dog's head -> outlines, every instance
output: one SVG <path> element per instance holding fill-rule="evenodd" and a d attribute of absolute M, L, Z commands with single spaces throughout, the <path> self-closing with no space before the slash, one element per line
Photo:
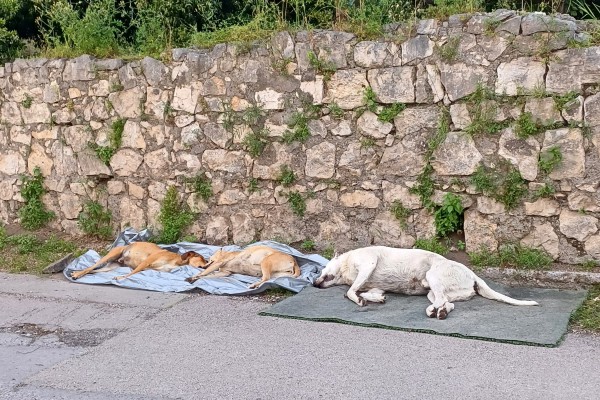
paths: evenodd
<path fill-rule="evenodd" d="M 337 252 L 334 257 L 330 260 L 322 271 L 318 279 L 314 283 L 314 287 L 325 288 L 338 284 L 341 276 L 340 271 L 342 263 L 339 256 L 338 257 Z"/>
<path fill-rule="evenodd" d="M 207 263 L 204 257 L 201 255 L 193 251 L 189 251 L 181 255 L 181 257 L 182 261 L 188 265 L 195 267 L 204 267 Z"/>

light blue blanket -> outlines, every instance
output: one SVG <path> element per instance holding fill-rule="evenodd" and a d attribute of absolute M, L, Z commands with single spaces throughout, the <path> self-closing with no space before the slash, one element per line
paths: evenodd
<path fill-rule="evenodd" d="M 259 278 L 236 274 L 226 277 L 198 279 L 193 285 L 184 280 L 203 270 L 188 266 L 184 266 L 177 268 L 171 272 L 161 272 L 153 270 L 145 270 L 126 279 L 117 281 L 114 277 L 131 272 L 128 267 L 120 267 L 108 272 L 101 272 L 87 275 L 74 281 L 70 276 L 72 271 L 84 269 L 92 265 L 100 259 L 100 255 L 96 251 L 90 250 L 70 263 L 63 271 L 64 276 L 73 282 L 89 284 L 111 284 L 128 288 L 167 292 L 181 292 L 198 288 L 213 294 L 242 295 L 260 293 L 270 288 L 281 287 L 297 293 L 301 291 L 307 285 L 312 284 L 326 264 L 328 260 L 317 254 L 305 255 L 286 245 L 272 241 L 261 241 L 248 246 L 265 245 L 294 256 L 301 269 L 301 276 L 297 278 L 285 277 L 274 278 L 266 282 L 256 289 L 248 289 L 249 285 L 259 280 Z M 212 254 L 221 248 L 228 251 L 235 251 L 243 249 L 235 245 L 221 247 L 189 242 L 182 242 L 172 245 L 160 245 L 160 247 L 182 254 L 187 251 L 194 251 L 202 255 L 208 260 Z M 138 241 L 147 241 L 150 235 L 146 230 L 138 232 L 129 228 L 120 234 L 111 247 L 121 246 Z"/>

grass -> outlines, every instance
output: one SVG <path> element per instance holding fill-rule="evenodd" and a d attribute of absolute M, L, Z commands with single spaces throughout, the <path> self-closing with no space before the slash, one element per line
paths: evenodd
<path fill-rule="evenodd" d="M 436 238 L 430 238 L 426 239 L 422 237 L 421 239 L 417 239 L 413 247 L 419 249 L 425 250 L 436 253 L 441 255 L 445 255 L 449 252 L 449 248 L 443 243 Z"/>
<path fill-rule="evenodd" d="M 520 172 L 508 162 L 493 169 L 484 167 L 480 165 L 470 179 L 471 182 L 475 187 L 477 191 L 481 192 L 505 205 L 507 209 L 513 209 L 518 206 L 521 200 L 527 193 L 527 188 L 525 180 L 521 177 Z"/>
<path fill-rule="evenodd" d="M 316 69 L 317 73 L 323 75 L 323 80 L 326 82 L 330 80 L 332 76 L 337 70 L 336 65 L 328 61 L 324 61 L 319 59 L 312 51 L 308 51 L 308 58 L 310 65 Z"/>
<path fill-rule="evenodd" d="M 392 122 L 397 115 L 405 109 L 406 109 L 406 105 L 402 103 L 394 103 L 391 105 L 383 108 L 378 116 L 378 120 L 384 122 Z"/>
<path fill-rule="evenodd" d="M 39 167 L 34 167 L 33 176 L 26 176 L 22 177 L 22 181 L 23 185 L 21 189 L 21 195 L 26 203 L 19 209 L 20 224 L 25 228 L 31 230 L 35 230 L 44 226 L 56 216 L 52 211 L 48 211 L 43 203 L 42 198 L 46 191 L 43 185 L 44 178 Z"/>
<path fill-rule="evenodd" d="M 451 36 L 446 43 L 442 46 L 438 48 L 438 51 L 441 59 L 447 62 L 451 62 L 455 61 L 458 55 L 458 50 L 461 40 L 460 36 Z"/>
<path fill-rule="evenodd" d="M 11 261 L 2 263 L 0 268 L 10 272 L 25 272 L 29 273 L 40 274 L 45 267 L 71 253 L 77 256 L 81 255 L 86 249 L 79 248 L 75 243 L 54 237 L 44 239 L 40 238 L 34 234 L 28 233 L 16 235 L 8 235 L 4 227 L 0 227 L 0 259 Z"/>
<path fill-rule="evenodd" d="M 267 137 L 268 139 L 269 129 L 265 128 L 255 132 L 253 131 L 245 136 L 243 140 L 243 144 L 248 152 L 252 158 L 258 158 L 262 154 L 268 143 Z"/>
<path fill-rule="evenodd" d="M 484 249 L 474 252 L 468 254 L 472 265 L 479 268 L 488 267 L 506 267 L 524 270 L 544 270 L 549 268 L 553 260 L 552 257 L 542 250 L 527 247 L 520 244 L 507 244 L 500 247 L 498 251 L 494 252 Z"/>
<path fill-rule="evenodd" d="M 403 205 L 399 200 L 396 200 L 391 204 L 390 211 L 396 220 L 398 220 L 400 225 L 403 229 L 407 227 L 407 219 L 411 214 L 411 210 Z"/>
<path fill-rule="evenodd" d="M 303 217 L 305 213 L 306 209 L 306 203 L 304 198 L 301 193 L 296 191 L 292 191 L 288 193 L 287 198 L 293 213 L 299 217 Z"/>
<path fill-rule="evenodd" d="M 571 326 L 595 332 L 600 334 L 600 285 L 596 285 L 589 289 L 588 295 L 586 299 L 576 312 L 571 317 L 570 322 Z"/>
<path fill-rule="evenodd" d="M 208 200 L 213 194 L 212 185 L 210 180 L 205 173 L 200 173 L 192 178 L 188 178 L 187 183 L 188 186 L 193 192 L 198 194 L 204 201 L 208 201 Z"/>
<path fill-rule="evenodd" d="M 332 103 L 328 105 L 328 107 L 331 115 L 334 119 L 338 120 L 342 119 L 344 116 L 344 110 L 336 103 Z"/>
<path fill-rule="evenodd" d="M 300 244 L 300 248 L 305 251 L 314 251 L 316 247 L 314 241 L 310 239 L 307 239 Z"/>
<path fill-rule="evenodd" d="M 378 103 L 376 97 L 376 95 L 372 88 L 373 87 L 367 86 L 364 90 L 363 95 L 363 99 L 364 107 L 369 111 L 376 113 L 378 107 Z"/>
<path fill-rule="evenodd" d="M 21 104 L 24 108 L 28 109 L 31 107 L 33 100 L 33 99 L 29 94 L 25 94 L 25 98 L 22 100 Z"/>
<path fill-rule="evenodd" d="M 545 175 L 550 174 L 557 166 L 561 164 L 563 157 L 560 148 L 555 145 L 544 152 L 540 153 L 538 163 L 539 168 L 541 172 Z"/>
<path fill-rule="evenodd" d="M 286 130 L 282 137 L 283 142 L 288 144 L 292 143 L 296 141 L 303 143 L 307 141 L 310 137 L 310 131 L 308 127 L 308 122 L 310 119 L 308 115 L 302 112 L 295 112 L 292 116 L 292 118 L 288 126 L 290 129 Z"/>
<path fill-rule="evenodd" d="M 523 113 L 517 118 L 515 128 L 515 134 L 520 138 L 527 138 L 542 132 L 545 128 L 545 126 L 537 122 L 533 119 L 533 115 L 529 112 Z"/>
<path fill-rule="evenodd" d="M 95 201 L 89 201 L 84 204 L 84 208 L 78 218 L 78 225 L 80 226 L 84 233 L 102 239 L 108 239 L 112 236 L 111 219 L 113 214 L 99 203 Z"/>
<path fill-rule="evenodd" d="M 296 180 L 296 177 L 292 169 L 287 165 L 282 165 L 280 169 L 280 173 L 276 179 L 282 186 L 287 187 L 291 186 Z"/>
<path fill-rule="evenodd" d="M 496 116 L 498 107 L 495 101 L 496 96 L 493 90 L 481 84 L 478 84 L 475 92 L 468 96 L 466 101 L 469 106 L 470 110 L 471 123 L 465 128 L 465 132 L 471 135 L 482 134 L 494 134 L 498 132 L 506 126 L 506 122 L 500 122 L 496 121 Z"/>
<path fill-rule="evenodd" d="M 321 254 L 323 257 L 329 260 L 331 260 L 335 255 L 335 250 L 333 246 L 334 245 L 329 244 L 323 251 Z"/>
<path fill-rule="evenodd" d="M 556 189 L 553 183 L 551 182 L 546 182 L 543 186 L 539 187 L 534 193 L 534 197 L 535 199 L 544 198 L 548 198 L 552 196 L 556 191 Z"/>

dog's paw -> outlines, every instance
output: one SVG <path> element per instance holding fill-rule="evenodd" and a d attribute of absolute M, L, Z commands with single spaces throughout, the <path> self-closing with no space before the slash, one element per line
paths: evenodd
<path fill-rule="evenodd" d="M 426 315 L 430 318 L 436 318 L 437 316 L 437 309 L 431 305 L 426 309 Z"/>
<path fill-rule="evenodd" d="M 193 284 L 197 279 L 198 278 L 190 277 L 188 278 L 186 278 L 185 281 L 191 284 Z"/>
<path fill-rule="evenodd" d="M 112 279 L 119 281 L 122 280 L 126 278 L 125 276 L 117 276 Z"/>
<path fill-rule="evenodd" d="M 357 304 L 362 307 L 362 306 L 366 306 L 367 305 L 367 301 L 363 298 L 362 297 L 358 297 L 358 301 Z"/>
<path fill-rule="evenodd" d="M 445 320 L 447 318 L 448 314 L 447 310 L 443 307 L 442 307 L 437 310 L 437 319 L 441 320 Z"/>

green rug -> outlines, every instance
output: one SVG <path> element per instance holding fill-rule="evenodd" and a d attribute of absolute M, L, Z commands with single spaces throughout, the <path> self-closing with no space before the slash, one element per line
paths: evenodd
<path fill-rule="evenodd" d="M 299 293 L 280 302 L 261 312 L 260 315 L 328 322 L 335 322 L 362 326 L 420 332 L 508 343 L 553 347 L 558 346 L 566 332 L 570 316 L 581 304 L 586 297 L 587 291 L 531 288 L 515 288 L 488 282 L 491 288 L 514 298 L 536 300 L 541 306 L 513 306 L 476 296 L 471 300 L 463 302 L 455 302 L 455 308 L 444 321 L 426 317 L 425 310 L 430 303 L 425 296 L 409 296 L 387 293 L 386 303 L 382 304 L 369 303 L 361 308 L 343 296 L 348 287 L 340 286 L 324 289 L 308 287 Z"/>

